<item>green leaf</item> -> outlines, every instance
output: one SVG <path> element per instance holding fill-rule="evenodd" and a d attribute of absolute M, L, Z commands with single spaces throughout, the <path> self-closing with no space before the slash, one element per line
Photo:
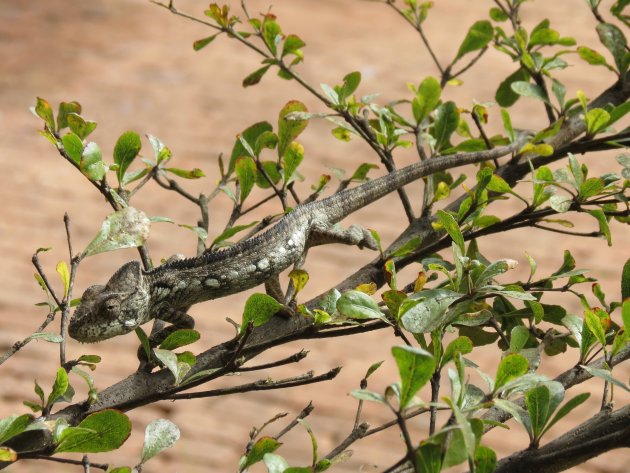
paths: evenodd
<path fill-rule="evenodd" d="M 253 188 L 256 181 L 257 166 L 252 157 L 248 156 L 244 156 L 237 159 L 235 163 L 235 170 L 238 180 L 240 191 L 240 202 L 243 203 Z"/>
<path fill-rule="evenodd" d="M 85 146 L 80 164 L 80 171 L 92 181 L 100 181 L 104 176 L 107 170 L 107 166 L 102 159 L 102 155 L 100 149 L 97 144 L 93 142 L 89 142 Z"/>
<path fill-rule="evenodd" d="M 272 125 L 268 122 L 258 122 L 250 126 L 237 136 L 230 157 L 230 163 L 228 167 L 228 175 L 232 174 L 236 160 L 242 156 L 249 156 L 250 154 L 243 143 L 249 143 L 251 149 L 252 145 L 255 144 L 259 137 L 264 133 L 273 131 Z"/>
<path fill-rule="evenodd" d="M 435 139 L 435 148 L 437 152 L 448 146 L 450 137 L 457 128 L 459 121 L 459 112 L 455 103 L 451 101 L 442 104 L 436 109 L 434 126 L 432 135 Z"/>
<path fill-rule="evenodd" d="M 363 163 L 359 165 L 350 178 L 350 181 L 357 182 L 365 182 L 368 180 L 367 175 L 371 169 L 378 169 L 377 165 L 369 163 Z"/>
<path fill-rule="evenodd" d="M 440 473 L 442 469 L 442 449 L 440 445 L 427 442 L 422 442 L 415 452 L 417 464 L 421 473 Z"/>
<path fill-rule="evenodd" d="M 519 154 L 531 153 L 532 154 L 542 156 L 551 156 L 554 152 L 554 148 L 550 145 L 545 143 L 537 144 L 527 143 L 519 150 Z"/>
<path fill-rule="evenodd" d="M 283 46 L 282 57 L 283 57 L 289 54 L 293 54 L 301 58 L 302 54 L 300 51 L 300 49 L 307 45 L 301 38 L 294 34 L 288 34 L 285 39 Z"/>
<path fill-rule="evenodd" d="M 559 80 L 553 79 L 552 82 L 552 91 L 557 100 L 559 104 L 561 109 L 563 109 L 565 104 L 566 88 Z"/>
<path fill-rule="evenodd" d="M 516 421 L 525 427 L 526 431 L 531 434 L 531 428 L 530 424 L 529 417 L 526 410 L 517 404 L 513 402 L 506 399 L 497 398 L 493 400 L 495 406 L 513 416 Z"/>
<path fill-rule="evenodd" d="M 419 86 L 416 95 L 412 101 L 412 112 L 417 123 L 423 122 L 435 108 L 439 102 L 442 90 L 439 82 L 435 77 L 429 76 L 422 81 Z"/>
<path fill-rule="evenodd" d="M 543 433 L 547 432 L 552 426 L 564 417 L 571 411 L 578 406 L 584 402 L 590 397 L 590 393 L 582 393 L 577 395 L 568 401 L 558 410 L 556 414 L 553 418 L 547 425 L 544 430 Z"/>
<path fill-rule="evenodd" d="M 154 152 L 154 155 L 158 164 L 163 163 L 167 161 L 172 157 L 172 153 L 170 149 L 158 138 L 150 134 L 146 134 L 148 139 Z"/>
<path fill-rule="evenodd" d="M 241 464 L 239 466 L 239 471 L 244 471 L 251 466 L 262 460 L 265 454 L 271 453 L 278 449 L 282 444 L 277 440 L 271 437 L 263 436 L 258 439 L 251 447 L 245 458 L 241 460 Z"/>
<path fill-rule="evenodd" d="M 420 292 L 419 296 L 425 298 L 420 301 L 412 299 L 405 300 L 401 305 L 400 310 L 400 319 L 404 328 L 410 332 L 415 334 L 431 332 L 436 329 L 442 327 L 447 323 L 446 314 L 452 304 L 463 296 L 462 294 L 443 289 L 433 289 Z"/>
<path fill-rule="evenodd" d="M 556 212 L 563 213 L 569 211 L 574 200 L 569 196 L 556 194 L 551 196 L 549 200 L 551 206 Z"/>
<path fill-rule="evenodd" d="M 603 210 L 599 209 L 594 210 L 587 212 L 594 217 L 598 222 L 599 226 L 599 230 L 602 234 L 606 238 L 608 246 L 612 246 L 612 237 L 611 232 L 609 226 L 608 220 Z"/>
<path fill-rule="evenodd" d="M 37 380 L 34 380 L 34 390 L 37 395 L 39 398 L 42 404 L 44 404 L 44 392 L 40 385 L 38 384 Z"/>
<path fill-rule="evenodd" d="M 597 340 L 604 348 L 606 345 L 606 340 L 605 331 L 603 327 L 600 319 L 593 311 L 589 310 L 585 310 L 584 316 L 586 325 Z"/>
<path fill-rule="evenodd" d="M 64 368 L 60 367 L 57 371 L 56 378 L 51 391 L 49 395 L 46 403 L 46 407 L 50 407 L 65 394 L 68 389 L 69 385 L 68 377 L 66 372 Z"/>
<path fill-rule="evenodd" d="M 464 355 L 472 352 L 473 348 L 473 344 L 469 337 L 464 336 L 460 336 L 453 340 L 449 343 L 444 351 L 441 362 L 441 366 L 445 365 L 456 357 L 460 354 Z"/>
<path fill-rule="evenodd" d="M 457 427 L 453 426 L 447 446 L 444 455 L 442 468 L 445 469 L 462 463 L 467 460 L 467 450 L 465 441 L 463 431 Z"/>
<path fill-rule="evenodd" d="M 49 332 L 36 332 L 27 337 L 25 341 L 36 340 L 44 340 L 51 343 L 62 343 L 63 339 L 60 334 Z"/>
<path fill-rule="evenodd" d="M 293 284 L 294 289 L 296 294 L 300 292 L 304 288 L 307 283 L 309 279 L 309 275 L 307 271 L 299 269 L 295 269 L 290 271 L 289 276 Z"/>
<path fill-rule="evenodd" d="M 359 71 L 354 71 L 344 76 L 343 80 L 343 84 L 339 90 L 339 97 L 341 101 L 342 101 L 351 96 L 355 92 L 359 85 L 361 81 L 361 75 Z"/>
<path fill-rule="evenodd" d="M 384 361 L 385 360 L 381 360 L 381 361 L 374 363 L 369 367 L 364 376 L 364 380 L 370 377 L 374 372 L 380 368 Z"/>
<path fill-rule="evenodd" d="M 164 170 L 173 174 L 179 177 L 187 179 L 197 179 L 205 176 L 202 170 L 198 168 L 194 168 L 191 170 L 186 170 L 178 168 L 163 168 Z"/>
<path fill-rule="evenodd" d="M 66 119 L 69 127 L 71 131 L 77 135 L 80 139 L 84 139 L 93 132 L 97 125 L 97 123 L 92 121 L 87 121 L 81 116 L 76 113 L 68 113 Z"/>
<path fill-rule="evenodd" d="M 524 81 L 516 81 L 511 83 L 511 89 L 516 93 L 522 96 L 530 97 L 535 98 L 544 102 L 549 103 L 549 99 L 546 95 L 543 89 L 537 85 Z"/>
<path fill-rule="evenodd" d="M 610 116 L 608 112 L 603 109 L 599 108 L 593 108 L 586 113 L 585 119 L 587 126 L 587 133 L 590 137 L 594 135 L 606 128 L 610 120 Z"/>
<path fill-rule="evenodd" d="M 534 443 L 535 445 L 542 434 L 544 428 L 552 413 L 550 410 L 550 393 L 548 387 L 545 385 L 540 385 L 528 390 L 525 394 L 525 402 L 531 425 L 532 433 Z"/>
<path fill-rule="evenodd" d="M 630 387 L 624 383 L 613 377 L 611 372 L 607 369 L 594 368 L 587 365 L 579 365 L 584 369 L 589 372 L 592 376 L 598 377 L 626 391 L 626 392 L 630 392 Z"/>
<path fill-rule="evenodd" d="M 54 133 L 56 131 L 55 126 L 54 114 L 50 105 L 49 102 L 42 98 L 37 97 L 37 101 L 34 110 L 35 114 L 43 120 L 46 124 L 49 130 Z"/>
<path fill-rule="evenodd" d="M 140 137 L 135 131 L 125 131 L 118 139 L 115 145 L 113 155 L 115 164 L 118 164 L 117 175 L 119 182 L 122 182 L 125 172 L 133 161 L 138 155 L 142 147 Z"/>
<path fill-rule="evenodd" d="M 262 36 L 265 43 L 273 55 L 273 56 L 277 56 L 277 48 L 276 44 L 277 38 L 282 35 L 282 31 L 280 25 L 274 20 L 272 15 L 267 15 L 264 19 L 262 26 Z"/>
<path fill-rule="evenodd" d="M 615 25 L 607 23 L 598 23 L 596 29 L 601 42 L 611 53 L 615 61 L 617 69 L 621 76 L 623 76 L 627 70 L 630 62 L 630 57 L 626 50 L 627 41 L 622 31 Z"/>
<path fill-rule="evenodd" d="M 510 185 L 501 177 L 495 174 L 493 174 L 490 181 L 487 186 L 487 190 L 498 193 L 508 193 L 512 191 Z"/>
<path fill-rule="evenodd" d="M 71 452 L 90 453 L 106 452 L 118 449 L 125 441 L 128 437 L 131 431 L 131 423 L 128 417 L 123 413 L 119 411 L 111 409 L 107 409 L 87 416 L 77 427 L 67 427 L 61 434 L 60 440 L 53 453 Z"/>
<path fill-rule="evenodd" d="M 497 460 L 496 452 L 490 448 L 480 445 L 476 448 L 475 457 L 476 473 L 491 473 L 495 471 Z"/>
<path fill-rule="evenodd" d="M 308 120 L 292 119 L 287 119 L 286 116 L 293 112 L 308 112 L 307 108 L 303 103 L 296 100 L 291 100 L 280 111 L 278 119 L 278 156 L 282 158 L 291 142 L 293 142 L 306 127 L 308 124 Z"/>
<path fill-rule="evenodd" d="M 395 251 L 391 253 L 390 257 L 402 257 L 407 255 L 411 253 L 420 247 L 422 240 L 419 236 L 412 238 L 403 245 L 395 250 Z"/>
<path fill-rule="evenodd" d="M 253 154 L 258 157 L 264 148 L 273 149 L 277 147 L 278 141 L 278 136 L 271 131 L 266 131 L 261 134 L 257 137 L 253 147 Z M 249 144 L 246 145 L 249 146 Z"/>
<path fill-rule="evenodd" d="M 510 336 L 510 351 L 514 353 L 519 351 L 524 348 L 530 337 L 530 333 L 527 327 L 522 325 L 518 325 L 511 329 Z"/>
<path fill-rule="evenodd" d="M 625 263 L 622 270 L 621 279 L 621 298 L 623 302 L 630 297 L 630 257 Z M 630 325 L 628 323 L 626 331 L 630 332 Z"/>
<path fill-rule="evenodd" d="M 252 227 L 258 223 L 258 221 L 255 221 L 248 224 L 236 225 L 227 229 L 220 235 L 215 238 L 210 246 L 220 245 L 227 240 L 236 234 L 242 231 Z"/>
<path fill-rule="evenodd" d="M 610 126 L 617 121 L 630 112 L 630 101 L 627 101 L 615 107 L 611 110 L 609 112 L 610 119 L 607 125 Z"/>
<path fill-rule="evenodd" d="M 85 256 L 90 256 L 100 253 L 124 248 L 137 247 L 143 245 L 149 235 L 150 227 L 150 221 L 144 213 L 132 207 L 126 207 L 107 216 L 103 222 L 100 231 L 88 245 L 82 254 Z"/>
<path fill-rule="evenodd" d="M 502 81 L 495 94 L 495 101 L 502 107 L 510 107 L 520 98 L 520 94 L 516 93 L 512 88 L 512 84 L 516 82 L 527 81 L 530 77 L 528 72 L 524 68 L 520 68 Z"/>
<path fill-rule="evenodd" d="M 491 19 L 497 22 L 503 22 L 508 20 L 509 16 L 501 9 L 496 7 L 492 7 L 489 12 L 489 15 Z"/>
<path fill-rule="evenodd" d="M 0 462 L 12 462 L 16 461 L 18 456 L 16 452 L 12 449 L 8 447 L 0 447 Z"/>
<path fill-rule="evenodd" d="M 171 351 L 158 348 L 154 348 L 153 352 L 155 356 L 174 376 L 174 384 L 179 385 L 191 369 L 191 365 L 184 361 L 180 361 L 177 355 Z"/>
<path fill-rule="evenodd" d="M 200 336 L 199 332 L 195 330 L 191 329 L 180 329 L 170 334 L 159 346 L 160 349 L 169 350 L 174 350 L 183 346 L 191 344 L 199 340 Z"/>
<path fill-rule="evenodd" d="M 18 417 L 14 415 L 0 419 L 0 445 L 19 434 L 25 431 L 27 427 L 34 419 L 32 415 L 28 414 L 25 414 Z"/>
<path fill-rule="evenodd" d="M 148 424 L 145 430 L 144 442 L 141 457 L 141 463 L 146 463 L 148 460 L 164 450 L 171 447 L 180 438 L 180 432 L 177 426 L 169 420 L 163 419 L 157 419 Z"/>
<path fill-rule="evenodd" d="M 198 51 L 202 49 L 216 39 L 219 33 L 194 41 L 193 46 L 194 51 Z"/>
<path fill-rule="evenodd" d="M 455 59 L 456 61 L 466 54 L 486 47 L 493 37 L 494 30 L 491 23 L 485 19 L 474 23 L 468 31 L 466 36 L 460 46 Z"/>
<path fill-rule="evenodd" d="M 340 127 L 336 127 L 331 130 L 332 135 L 339 140 L 344 142 L 348 142 L 351 140 L 352 136 L 352 132 L 348 129 L 344 127 L 338 126 Z"/>
<path fill-rule="evenodd" d="M 588 63 L 592 65 L 600 65 L 605 67 L 614 72 L 614 68 L 606 61 L 605 57 L 595 50 L 585 46 L 581 46 L 577 48 L 579 57 Z"/>
<path fill-rule="evenodd" d="M 245 304 L 242 321 L 241 329 L 241 333 L 243 333 L 247 327 L 250 321 L 253 321 L 254 327 L 261 326 L 267 322 L 278 312 L 283 309 L 284 306 L 270 296 L 260 293 L 255 293 L 248 298 Z"/>
<path fill-rule="evenodd" d="M 516 262 L 512 260 L 499 260 L 488 265 L 475 280 L 475 287 L 480 287 L 491 282 L 495 278 L 499 275 L 504 273 L 515 266 Z"/>
<path fill-rule="evenodd" d="M 400 398 L 400 410 L 404 410 L 412 400 L 415 395 L 430 379 L 435 369 L 436 365 L 434 358 L 430 353 L 422 349 L 408 346 L 397 346 L 392 348 L 392 354 L 396 361 L 399 371 L 401 381 Z"/>
<path fill-rule="evenodd" d="M 385 398 L 381 394 L 374 392 L 362 389 L 358 389 L 350 392 L 351 396 L 359 400 L 371 402 L 375 402 L 385 404 Z"/>
<path fill-rule="evenodd" d="M 503 385 L 527 373 L 529 366 L 527 359 L 518 354 L 509 354 L 502 359 L 498 367 L 495 382 L 494 393 L 498 392 Z"/>
<path fill-rule="evenodd" d="M 378 305 L 373 299 L 363 292 L 354 290 L 350 290 L 343 293 L 339 299 L 337 300 L 336 307 L 340 314 L 346 317 L 359 320 L 370 319 L 379 319 L 386 320 Z"/>
<path fill-rule="evenodd" d="M 285 152 L 284 157 L 283 177 L 285 185 L 291 182 L 293 175 L 304 158 L 304 149 L 302 145 L 296 142 L 290 143 Z"/>
<path fill-rule="evenodd" d="M 604 189 L 605 185 L 604 181 L 600 178 L 593 177 L 585 180 L 579 188 L 579 198 L 586 199 L 597 195 Z"/>
<path fill-rule="evenodd" d="M 61 259 L 56 266 L 56 270 L 58 274 L 63 285 L 64 291 L 64 298 L 68 296 L 68 294 L 70 283 L 70 273 L 67 265 L 65 261 Z"/>
<path fill-rule="evenodd" d="M 267 65 L 260 68 L 251 73 L 244 78 L 242 82 L 242 87 L 249 87 L 258 84 L 262 78 L 272 65 Z"/>
<path fill-rule="evenodd" d="M 463 254 L 465 251 L 465 242 L 459 226 L 456 221 L 454 217 L 450 214 L 442 210 L 438 210 L 437 215 L 439 220 L 453 241 L 460 249 Z"/>
<path fill-rule="evenodd" d="M 451 408 L 460 431 L 461 431 L 466 454 L 469 459 L 473 459 L 476 445 L 476 437 L 472 428 L 472 422 L 465 415 L 458 406 L 448 399 L 446 401 Z"/>
<path fill-rule="evenodd" d="M 270 181 L 275 185 L 280 181 L 282 177 L 279 171 L 278 163 L 275 161 L 261 161 L 260 164 L 260 168 L 257 173 L 256 185 L 262 189 L 266 189 L 271 187 Z"/>
<path fill-rule="evenodd" d="M 92 363 L 92 364 L 101 362 L 101 357 L 97 355 L 81 355 L 78 359 L 79 362 Z"/>
<path fill-rule="evenodd" d="M 271 453 L 267 453 L 263 455 L 263 461 L 267 469 L 267 473 L 284 473 L 289 467 L 288 463 L 282 456 Z"/>
<path fill-rule="evenodd" d="M 62 137 L 62 142 L 64 149 L 73 162 L 78 165 L 80 164 L 83 152 L 83 143 L 77 135 L 73 133 L 68 133 Z"/>
<path fill-rule="evenodd" d="M 58 111 L 57 120 L 57 130 L 59 131 L 69 126 L 67 118 L 70 113 L 81 114 L 81 106 L 79 102 L 73 101 L 71 102 L 60 102 Z"/>

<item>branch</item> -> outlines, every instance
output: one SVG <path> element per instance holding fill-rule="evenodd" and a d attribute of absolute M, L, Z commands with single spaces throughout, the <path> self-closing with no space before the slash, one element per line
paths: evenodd
<path fill-rule="evenodd" d="M 630 405 L 613 412 L 603 411 L 539 449 L 531 450 L 523 450 L 500 460 L 494 473 L 528 473 L 534 471 L 538 473 L 554 473 L 563 471 L 583 463 L 605 452 L 618 448 L 630 447 Z"/>

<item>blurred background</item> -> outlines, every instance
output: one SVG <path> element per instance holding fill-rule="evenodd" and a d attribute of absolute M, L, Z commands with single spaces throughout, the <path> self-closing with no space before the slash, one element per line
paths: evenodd
<path fill-rule="evenodd" d="M 38 95 L 56 107 L 60 101 L 78 100 L 83 106 L 83 116 L 99 123 L 91 139 L 98 143 L 109 162 L 117 136 L 129 129 L 158 136 L 174 152 L 173 167 L 202 169 L 209 178 L 182 184 L 193 193 L 213 190 L 218 175 L 217 156 L 230 153 L 237 133 L 256 121 L 266 120 L 276 125 L 278 112 L 289 99 L 303 100 L 312 112 L 323 108 L 297 84 L 268 74 L 258 86 L 242 89 L 241 79 L 259 67 L 259 57 L 223 36 L 198 53 L 193 51 L 192 42 L 212 33 L 201 25 L 179 18 L 147 1 L 1 0 L 0 17 L 0 353 L 30 334 L 46 317 L 44 309 L 33 305 L 44 297 L 34 278 L 31 256 L 38 247 L 53 247 L 40 257 L 51 280 L 56 280 L 55 264 L 68 256 L 62 215 L 70 214 L 74 248 L 83 249 L 96 233 L 110 209 L 86 179 L 68 165 L 37 132 L 42 123 L 28 112 Z M 145 471 L 189 472 L 234 471 L 248 441 L 248 431 L 282 411 L 291 419 L 313 399 L 316 411 L 308 418 L 324 455 L 349 434 L 354 420 L 356 401 L 349 396 L 372 363 L 385 359 L 384 367 L 371 377 L 370 389 L 381 391 L 398 376 L 389 350 L 398 341 L 382 331 L 349 338 L 294 343 L 275 349 L 261 357 L 260 362 L 280 359 L 304 348 L 311 352 L 304 362 L 269 372 L 228 378 L 211 387 L 236 385 L 269 375 L 276 378 L 298 375 L 312 368 L 317 375 L 337 366 L 345 367 L 335 381 L 293 389 L 182 402 L 163 402 L 129 412 L 134 425 L 132 436 L 119 452 L 91 456 L 94 462 L 133 466 L 138 462 L 145 424 L 163 416 L 179 425 L 183 436 L 176 446 L 150 461 Z M 379 103 L 410 96 L 406 86 L 438 73 L 415 32 L 384 4 L 357 0 L 276 0 L 271 8 L 286 33 L 297 33 L 306 43 L 306 61 L 297 69 L 311 85 L 340 83 L 344 74 L 357 69 L 364 76 L 358 94 L 380 93 Z M 628 230 L 613 222 L 614 248 L 608 248 L 604 239 L 567 240 L 561 235 L 526 229 L 482 240 L 480 249 L 490 259 L 508 257 L 520 261 L 519 276 L 527 277 L 526 252 L 539 262 L 539 275 L 547 274 L 561 265 L 561 249 L 571 249 L 580 267 L 591 269 L 611 298 L 618 298 L 621 267 L 628 255 L 630 238 Z M 34 341 L 0 368 L 0 416 L 26 412 L 22 400 L 35 400 L 34 378 L 49 392 L 58 362 L 57 346 Z M 299 139 L 307 153 L 301 169 L 307 180 L 295 187 L 304 196 L 321 173 L 330 173 L 331 165 L 352 172 L 360 163 L 378 160 L 358 139 L 343 144 L 331 136 L 329 123 L 313 121 Z M 470 24 L 486 16 L 493 2 L 441 0 L 430 13 L 425 29 L 440 59 L 446 64 L 457 50 Z M 563 36 L 575 36 L 579 44 L 598 44 L 593 21 L 583 0 L 533 2 L 522 11 L 528 29 L 546 17 Z M 320 293 L 375 257 L 368 251 L 329 245 L 311 252 L 306 268 L 312 276 L 302 300 Z M 447 88 L 443 95 L 462 107 L 493 100 L 497 85 L 517 67 L 492 50 L 463 77 L 463 86 Z M 104 357 L 93 377 L 101 390 L 134 371 L 137 337 L 128 335 L 90 346 L 69 343 L 69 358 L 88 353 Z M 239 321 L 247 293 L 195 306 L 193 311 L 203 338 L 193 348 L 196 352 L 234 336 L 225 316 Z M 385 431 L 353 445 L 354 457 L 335 471 L 380 471 L 397 461 L 405 451 L 396 431 Z M 178 223 L 195 225 L 198 212 L 178 196 L 149 184 L 135 199 L 135 206 L 150 215 L 168 216 Z M 405 220 L 395 194 L 347 219 L 378 230 L 386 245 L 402 230 Z M 133 249 L 93 256 L 82 263 L 74 288 L 77 298 L 88 285 L 104 282 L 121 264 L 138 256 Z M 614 74 L 582 64 L 577 57 L 569 57 L 572 66 L 559 74 L 571 98 L 579 88 L 593 97 L 613 83 Z M 195 234 L 165 223 L 154 224 L 149 246 L 154 261 L 176 253 L 195 254 Z M 601 383 L 594 382 L 571 389 L 569 396 L 589 390 L 595 395 L 548 434 L 547 440 L 591 416 L 598 408 Z M 294 465 L 310 464 L 310 441 L 305 431 L 297 428 L 285 437 L 280 452 Z M 522 429 L 510 421 L 511 431 L 493 431 L 484 441 L 502 456 L 528 445 Z M 521 100 L 512 110 L 514 127 L 541 129 L 546 121 L 541 104 L 533 100 Z M 617 451 L 583 465 L 574 472 L 627 472 L 628 452 Z M 232 207 L 224 195 L 211 205 L 211 238 L 220 232 Z M 543 358 L 544 371 L 552 376 L 573 365 L 578 354 L 572 351 L 553 359 Z M 71 471 L 67 466 L 31 461 L 7 468 L 8 472 Z M 616 168 L 611 164 L 614 154 L 589 155 L 588 164 L 593 175 Z M 488 372 L 494 374 L 498 352 L 490 348 L 471 357 Z M 366 406 L 364 420 L 375 426 L 391 419 L 379 406 Z M 194 0 L 179 1 L 175 4 L 181 10 L 201 17 L 208 3 Z M 269 11 L 269 0 L 246 2 L 252 16 Z M 274 201 L 241 223 L 279 211 Z M 416 161 L 411 149 L 397 153 L 399 166 Z M 491 109 L 489 131 L 500 131 L 498 107 Z M 413 424 L 415 439 L 424 434 L 427 420 L 418 418 Z M 579 314 L 578 301 L 567 297 L 554 299 Z M 574 219 L 585 232 L 595 229 L 593 220 Z M 506 215 L 520 206 L 512 201 L 495 212 Z M 74 379 L 78 401 L 85 393 L 80 379 Z M 279 422 L 266 431 L 272 436 L 289 420 Z M 620 379 L 628 380 L 628 367 L 616 371 Z M 151 157 L 150 145 L 143 141 L 144 156 Z M 410 186 L 410 195 L 421 196 L 419 187 Z M 629 400 L 618 392 L 618 405 Z"/>

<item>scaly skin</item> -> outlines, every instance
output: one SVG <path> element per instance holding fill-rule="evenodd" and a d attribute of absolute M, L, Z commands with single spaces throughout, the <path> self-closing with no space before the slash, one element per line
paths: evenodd
<path fill-rule="evenodd" d="M 142 270 L 138 261 L 130 262 L 121 267 L 105 285 L 91 286 L 86 290 L 69 326 L 70 337 L 82 342 L 96 342 L 127 333 L 154 318 L 173 323 L 161 337 L 178 328 L 192 328 L 195 322 L 186 312 L 193 304 L 230 295 L 257 286 L 297 262 L 307 248 L 320 244 L 338 242 L 374 248 L 374 242 L 369 233 L 354 226 L 345 232 L 332 227 L 348 215 L 415 180 L 450 168 L 497 158 L 515 151 L 522 143 L 514 144 L 483 152 L 454 154 L 413 164 L 354 188 L 344 190 L 325 199 L 298 206 L 275 225 L 263 233 L 222 250 L 207 252 L 197 257 L 167 263 L 148 271 Z"/>

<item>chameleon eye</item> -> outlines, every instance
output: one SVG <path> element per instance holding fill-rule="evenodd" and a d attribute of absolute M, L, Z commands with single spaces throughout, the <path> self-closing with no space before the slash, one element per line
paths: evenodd
<path fill-rule="evenodd" d="M 119 303 L 117 300 L 113 299 L 109 299 L 105 301 L 103 305 L 104 309 L 108 312 L 114 312 L 119 307 Z"/>

